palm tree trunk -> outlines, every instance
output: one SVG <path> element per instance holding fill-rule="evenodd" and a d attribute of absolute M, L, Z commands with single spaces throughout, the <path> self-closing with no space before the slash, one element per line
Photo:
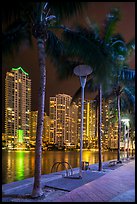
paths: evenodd
<path fill-rule="evenodd" d="M 32 197 L 38 197 L 43 195 L 43 192 L 41 186 L 41 165 L 42 147 L 42 138 L 43 128 L 44 114 L 45 96 L 46 75 L 45 62 L 45 51 L 44 40 L 40 39 L 38 39 L 37 42 L 39 59 L 40 75 L 40 84 L 38 100 L 38 111 L 37 128 L 36 140 L 35 155 L 35 165 L 34 180 L 34 184 L 32 193 Z"/>
<path fill-rule="evenodd" d="M 128 126 L 128 130 L 127 143 L 127 160 L 129 157 L 129 128 Z"/>
<path fill-rule="evenodd" d="M 101 136 L 102 138 L 102 132 L 101 128 L 102 120 L 102 86 L 100 83 L 99 88 L 99 112 L 98 117 L 99 115 L 98 122 L 98 141 L 99 155 L 99 166 L 98 170 L 101 171 L 102 169 L 102 143 L 101 138 L 102 140 Z"/>
<path fill-rule="evenodd" d="M 120 145 L 121 131 L 121 121 L 120 108 L 120 95 L 117 96 L 117 100 L 118 114 L 118 146 L 117 157 L 117 161 L 120 161 Z"/>

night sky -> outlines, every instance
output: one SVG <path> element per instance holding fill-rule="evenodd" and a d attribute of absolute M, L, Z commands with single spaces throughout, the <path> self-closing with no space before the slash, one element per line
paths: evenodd
<path fill-rule="evenodd" d="M 110 11 L 110 8 L 116 8 L 120 9 L 121 16 L 121 20 L 117 24 L 116 28 L 116 32 L 118 32 L 122 34 L 127 42 L 131 40 L 131 39 L 135 37 L 135 2 L 90 2 L 84 13 L 78 17 L 72 18 L 69 22 L 65 21 L 64 25 L 68 25 L 72 27 L 77 23 L 75 22 L 79 22 L 83 25 L 86 24 L 85 18 L 87 16 L 92 20 L 98 23 L 102 28 L 106 14 Z M 21 66 L 26 72 L 28 72 L 30 77 L 32 81 L 32 110 L 37 110 L 38 102 L 39 75 L 39 70 L 37 52 L 35 40 L 34 39 L 34 44 L 33 48 L 29 48 L 24 45 L 22 46 L 15 59 L 11 59 L 7 58 L 6 62 L 2 60 L 2 119 L 2 132 L 4 132 L 4 120 L 5 108 L 4 104 L 5 92 L 4 88 L 5 86 L 4 82 L 7 71 L 10 71 L 12 67 L 17 67 Z M 64 93 L 73 96 L 73 95 L 79 87 L 80 85 L 78 77 L 75 76 L 64 81 L 60 81 L 57 76 L 56 69 L 52 64 L 49 59 L 46 59 L 47 73 L 46 89 L 46 93 L 45 110 L 48 115 L 49 113 L 49 97 L 54 96 L 59 93 Z M 130 61 L 131 68 L 135 69 L 135 56 L 133 56 Z"/>

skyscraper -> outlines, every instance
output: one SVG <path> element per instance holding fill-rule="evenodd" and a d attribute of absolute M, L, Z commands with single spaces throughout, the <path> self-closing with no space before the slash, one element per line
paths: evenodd
<path fill-rule="evenodd" d="M 31 147 L 34 147 L 36 143 L 36 139 L 37 123 L 38 111 L 31 111 L 31 132 L 30 141 Z M 44 118 L 43 129 L 42 140 L 42 144 L 43 148 L 48 142 L 49 144 L 50 134 L 50 120 L 49 116 L 45 113 L 44 114 Z"/>
<path fill-rule="evenodd" d="M 83 124 L 83 148 L 91 147 L 92 146 L 93 148 L 93 143 L 95 143 L 96 136 L 95 133 L 95 109 L 94 105 L 95 106 L 92 100 L 88 100 L 86 98 L 84 101 L 84 107 Z M 79 98 L 78 103 L 78 138 L 80 138 L 81 124 L 81 98 Z"/>
<path fill-rule="evenodd" d="M 50 133 L 50 143 L 54 143 L 60 145 L 58 146 L 63 146 L 65 142 L 66 145 L 75 144 L 76 146 L 77 140 L 77 108 L 78 108 L 74 103 L 71 107 L 70 104 L 72 97 L 68 95 L 64 94 L 59 94 L 55 96 L 57 97 L 50 97 L 50 116 L 51 120 Z"/>
<path fill-rule="evenodd" d="M 5 127 L 6 141 L 6 145 L 10 148 L 16 147 L 19 148 L 23 147 L 23 145 L 27 146 L 29 144 L 30 134 L 30 121 L 31 101 L 31 80 L 28 73 L 24 71 L 22 67 L 17 67 L 19 68 L 12 68 L 12 70 L 11 71 L 6 73 L 5 86 Z"/>

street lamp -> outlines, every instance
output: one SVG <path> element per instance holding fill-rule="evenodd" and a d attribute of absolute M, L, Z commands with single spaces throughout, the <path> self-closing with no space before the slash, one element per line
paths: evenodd
<path fill-rule="evenodd" d="M 80 65 L 74 68 L 74 73 L 77 77 L 78 75 L 80 79 L 81 88 L 82 86 L 81 103 L 81 124 L 80 139 L 80 162 L 79 167 L 80 165 L 79 172 L 79 177 L 82 178 L 82 155 L 83 139 L 83 119 L 84 103 L 84 89 L 86 84 L 87 76 L 87 75 L 91 74 L 92 70 L 90 66 L 84 65 Z"/>
<path fill-rule="evenodd" d="M 125 147 L 126 149 L 125 145 L 126 147 L 127 145 L 127 159 L 129 157 L 129 123 L 130 119 L 123 118 L 123 119 L 120 120 L 124 123 L 124 126 L 124 158 L 125 156 Z M 126 127 L 128 127 L 128 128 L 127 132 L 126 132 Z M 126 138 L 126 134 L 127 133 L 128 133 L 128 134 L 127 138 Z M 126 145 L 125 143 L 126 143 L 128 144 Z M 126 140 L 126 139 L 127 139 L 127 143 Z"/>

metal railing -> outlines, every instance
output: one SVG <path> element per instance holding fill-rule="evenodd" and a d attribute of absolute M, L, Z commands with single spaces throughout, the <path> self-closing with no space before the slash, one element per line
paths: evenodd
<path fill-rule="evenodd" d="M 58 167 L 61 165 L 65 167 L 66 172 L 66 176 L 69 176 L 69 171 L 68 173 L 69 168 L 71 173 L 70 175 L 73 175 L 73 170 L 71 166 L 68 162 L 64 161 L 60 162 L 55 162 L 52 167 L 51 169 L 51 173 L 53 173 L 53 169 L 55 168 L 55 172 L 59 171 L 58 170 Z M 67 164 L 67 168 L 66 165 L 65 164 Z"/>

